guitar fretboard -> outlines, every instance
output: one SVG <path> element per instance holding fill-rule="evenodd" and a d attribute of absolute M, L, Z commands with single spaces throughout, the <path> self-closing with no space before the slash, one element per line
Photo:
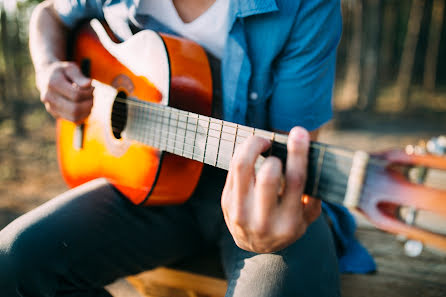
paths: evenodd
<path fill-rule="evenodd" d="M 280 143 L 286 143 L 287 139 L 285 135 L 245 126 L 157 104 L 132 99 L 128 99 L 128 112 L 126 130 L 126 137 L 170 153 L 178 155 L 220 168 L 228 170 L 233 155 L 238 146 L 250 136 L 255 135 Z M 317 198 L 334 203 L 343 203 L 352 164 L 353 152 L 346 150 L 315 142 L 312 142 L 310 146 L 308 170 L 308 176 L 305 193 Z"/>

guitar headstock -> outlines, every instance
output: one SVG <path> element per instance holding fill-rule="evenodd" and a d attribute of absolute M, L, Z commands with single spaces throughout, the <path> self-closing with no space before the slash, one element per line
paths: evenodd
<path fill-rule="evenodd" d="M 416 146 L 407 146 L 405 150 L 394 150 L 375 155 L 369 161 L 367 173 L 358 207 L 368 218 L 371 222 L 381 229 L 413 239 L 446 252 L 446 136 L 431 139 L 428 143 L 421 143 Z M 422 212 L 424 218 L 417 219 Z"/>

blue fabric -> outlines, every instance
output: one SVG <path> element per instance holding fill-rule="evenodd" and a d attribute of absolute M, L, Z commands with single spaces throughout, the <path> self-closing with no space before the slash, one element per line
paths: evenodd
<path fill-rule="evenodd" d="M 326 203 L 322 203 L 323 210 L 330 219 L 335 236 L 338 243 L 337 250 L 339 262 L 339 269 L 341 273 L 368 273 L 376 271 L 376 265 L 374 259 L 355 237 L 356 225 L 355 219 L 345 207 Z"/>
<path fill-rule="evenodd" d="M 334 84 L 337 45 L 340 39 L 342 27 L 340 0 L 233 0 L 230 6 L 228 36 L 221 66 L 223 111 L 223 116 L 225 120 L 264 129 L 288 131 L 295 126 L 302 126 L 311 131 L 317 129 L 332 118 L 332 92 Z M 123 24 L 134 15 L 140 0 L 55 0 L 55 6 L 65 24 L 70 27 L 85 17 L 105 18 L 116 34 L 125 39 L 125 32 L 119 22 Z M 372 258 L 354 237 L 355 226 L 353 216 L 344 208 L 323 204 L 324 209 L 332 220 L 336 238 L 341 243 L 340 260 L 341 271 L 362 273 L 374 270 L 375 266 Z"/>

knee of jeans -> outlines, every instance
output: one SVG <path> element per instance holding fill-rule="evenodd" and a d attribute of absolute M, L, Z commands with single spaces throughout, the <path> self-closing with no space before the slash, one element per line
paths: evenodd
<path fill-rule="evenodd" d="M 17 288 L 19 283 L 26 283 L 33 280 L 37 274 L 38 276 L 45 264 L 45 258 L 39 250 L 39 243 L 31 233 L 23 230 L 19 231 L 10 225 L 0 232 L 0 287 L 12 286 L 14 283 Z"/>

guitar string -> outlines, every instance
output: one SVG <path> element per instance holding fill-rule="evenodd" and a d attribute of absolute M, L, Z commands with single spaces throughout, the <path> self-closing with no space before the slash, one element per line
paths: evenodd
<path fill-rule="evenodd" d="M 149 121 L 149 125 L 145 130 L 151 129 L 152 130 L 161 125 L 162 126 L 164 122 L 163 123 L 163 118 L 165 118 L 165 114 L 161 113 L 156 116 L 154 120 L 151 121 L 152 123 L 155 122 L 158 124 L 152 125 L 151 126 Z M 184 129 L 182 128 L 184 135 L 177 135 L 170 131 L 169 130 L 168 135 L 172 133 L 176 140 L 179 137 L 184 139 L 182 140 L 185 140 L 187 135 L 187 131 L 192 132 L 196 132 L 188 129 Z M 338 167 L 343 163 L 346 165 L 351 166 L 350 157 L 349 160 L 341 161 L 338 160 L 334 160 L 334 164 Z M 220 163 L 226 164 L 230 164 L 228 159 L 222 159 L 219 154 L 216 157 L 216 161 Z M 205 153 L 207 152 L 203 152 L 203 157 L 200 156 L 202 155 L 194 154 L 192 156 L 192 158 L 199 156 L 201 157 L 201 158 L 197 160 L 201 161 L 204 157 L 205 159 Z M 187 144 L 188 147 L 192 148 L 193 152 L 197 146 L 191 144 Z M 324 165 L 328 165 L 330 164 L 328 160 L 326 160 Z M 187 153 L 188 154 L 192 154 L 191 152 L 187 152 L 183 150 L 184 151 L 183 155 Z M 158 132 L 160 140 L 162 136 L 162 130 L 160 135 Z M 180 141 L 175 141 L 184 145 L 184 142 Z M 157 118 L 161 118 L 161 121 L 157 121 Z M 230 157 L 232 157 L 232 155 L 233 151 L 232 150 Z M 202 133 L 203 137 L 206 133 Z M 209 147 L 207 146 L 206 145 L 205 150 Z M 181 151 L 181 149 L 177 149 L 177 151 Z M 202 149 L 203 148 L 198 147 L 198 149 Z M 151 137 L 156 137 L 156 135 L 155 135 Z M 244 137 L 238 137 L 241 138 L 246 138 Z M 231 140 L 226 140 L 229 141 L 233 141 Z M 209 142 L 208 145 L 210 145 Z M 146 132 L 145 135 L 147 134 Z"/>
<path fill-rule="evenodd" d="M 154 125 L 146 124 L 142 124 L 141 130 L 145 130 L 147 131 L 156 129 L 152 135 L 149 131 L 149 134 L 144 133 L 144 136 L 136 135 L 137 138 L 141 138 L 142 141 L 146 141 L 148 145 L 149 144 L 156 145 L 157 142 L 151 138 L 157 137 L 163 140 L 170 139 L 169 135 L 170 136 L 175 139 L 179 138 L 183 138 L 187 137 L 187 132 L 195 134 L 195 130 L 181 128 L 182 132 L 180 136 L 179 133 L 170 131 L 170 129 L 157 129 L 158 128 L 162 128 L 163 121 L 158 121 L 155 119 L 149 123 L 155 123 Z M 195 144 L 188 143 L 180 140 L 176 140 L 172 142 L 174 142 L 181 145 L 186 144 L 188 147 L 201 149 Z M 240 135 L 237 138 L 236 145 L 242 144 L 247 138 L 247 137 Z M 205 132 L 196 134 L 203 137 L 207 136 L 216 140 L 218 140 L 221 138 L 208 135 Z M 211 143 L 207 143 L 209 144 L 204 148 L 205 150 L 209 147 L 219 148 L 218 146 Z M 349 165 L 352 163 L 348 162 L 352 159 L 348 159 L 340 162 Z M 229 143 L 234 143 L 234 140 L 221 139 Z M 348 157 L 340 155 L 340 158 L 346 158 Z M 165 135 L 167 133 L 167 137 L 163 136 L 163 130 Z M 159 141 L 158 141 L 159 145 L 164 145 Z M 127 131 L 131 134 L 133 132 Z M 185 153 L 190 153 L 189 151 Z"/>
<path fill-rule="evenodd" d="M 334 167 L 338 172 L 343 169 L 349 172 L 351 165 L 351 159 L 343 155 L 337 155 L 333 153 L 325 155 L 327 156 L 324 159 L 324 170 L 328 170 Z M 163 123 L 164 114 L 158 115 L 158 117 L 151 121 L 143 124 L 144 126 L 149 125 L 148 129 L 158 128 L 162 128 Z M 220 139 L 219 137 L 215 137 L 204 132 L 200 133 L 196 133 L 196 130 L 192 130 L 181 128 L 182 132 L 184 132 L 184 135 L 180 135 L 179 137 L 184 139 L 187 135 L 187 132 L 194 133 L 194 139 L 195 137 L 195 133 L 203 137 L 210 137 L 216 139 Z M 203 149 L 202 147 L 190 144 L 180 140 L 174 142 L 184 144 L 190 148 L 192 148 L 192 156 L 197 158 L 197 160 L 202 160 L 202 158 L 198 159 L 202 155 L 194 153 L 194 149 Z M 157 142 L 161 145 L 161 140 L 165 140 L 169 137 L 163 137 L 163 130 L 159 131 L 155 130 L 155 135 L 151 137 L 157 137 L 157 134 L 160 140 Z M 442 188 L 442 183 L 431 179 L 430 183 L 431 187 Z M 230 159 L 220 157 L 220 153 L 216 156 L 218 163 L 229 163 Z M 241 139 L 234 144 L 239 145 L 249 137 L 242 136 L 243 135 L 237 135 L 237 140 Z M 167 136 L 171 136 L 176 139 L 178 138 L 178 133 L 172 132 L 167 128 Z M 203 147 L 205 151 L 210 147 L 218 148 L 218 145 L 214 145 L 209 142 Z M 315 154 L 320 152 L 311 150 L 310 153 L 309 158 L 312 158 Z M 339 158 L 348 158 L 348 160 L 340 161 Z M 191 154 L 191 152 L 183 150 L 185 154 Z M 225 141 L 230 142 L 234 142 L 233 140 L 223 139 Z M 234 150 L 232 149 L 230 156 L 232 157 Z M 344 166 L 347 166 L 347 168 L 339 168 Z M 161 118 L 161 121 L 157 121 L 157 119 Z M 156 124 L 150 126 L 150 123 Z M 156 144 L 155 140 L 152 145 Z M 330 158 L 335 158 L 331 161 Z M 387 165 L 385 164 L 379 164 L 382 165 Z M 205 152 L 203 152 L 204 157 Z"/>
<path fill-rule="evenodd" d="M 166 147 L 166 149 L 171 149 L 171 152 L 175 153 L 179 150 L 183 156 L 191 158 L 197 160 L 202 161 L 204 156 L 200 154 L 185 150 L 183 148 L 179 148 L 175 146 L 169 145 L 169 141 L 167 144 L 161 144 L 159 145 L 161 148 Z M 338 179 L 336 183 L 330 182 L 327 184 L 331 184 L 334 194 L 339 195 L 344 195 L 347 183 L 347 179 L 345 176 L 345 182 L 339 181 Z M 328 157 L 324 164 L 325 174 L 332 171 L 337 174 L 339 174 L 339 170 L 336 170 L 338 166 L 337 166 L 336 162 L 332 163 Z M 217 164 L 218 167 L 223 166 L 222 164 L 229 166 L 229 159 L 225 158 L 221 158 L 219 154 L 216 158 Z M 315 161 L 317 158 L 315 150 L 310 153 L 309 159 Z M 212 157 L 211 160 L 205 158 L 205 163 L 213 165 L 216 163 Z M 319 187 L 320 191 L 325 184 L 324 176 L 320 179 L 322 180 L 321 187 Z M 156 142 L 148 140 L 147 144 L 152 145 L 156 145 Z M 165 140 L 170 138 L 161 135 L 160 139 Z M 195 146 L 191 144 L 186 145 L 191 149 Z M 170 140 L 170 142 L 178 142 L 180 141 L 174 141 Z M 326 155 L 329 157 L 331 155 Z M 333 173 L 330 174 L 334 175 Z"/>
<path fill-rule="evenodd" d="M 163 113 L 169 112 L 170 113 L 186 119 L 191 118 L 195 120 L 209 121 L 211 124 L 218 125 L 225 125 L 225 127 L 232 128 L 250 133 L 251 135 L 255 131 L 259 131 L 267 133 L 274 133 L 274 132 L 263 130 L 229 122 L 223 120 L 217 119 L 207 116 L 200 115 L 196 113 L 185 111 L 180 110 L 169 106 L 162 105 L 152 102 L 142 101 L 138 99 L 130 98 L 125 99 L 125 98 L 116 97 L 116 101 L 133 106 L 141 107 L 143 109 L 142 112 L 149 111 L 149 116 L 151 110 L 156 111 L 160 111 Z M 335 150 L 337 153 L 351 155 L 349 154 L 353 154 L 353 151 L 348 149 L 312 142 L 312 146 L 320 147 L 324 146 L 327 150 Z M 225 131 L 224 133 L 231 135 L 236 135 L 233 133 Z M 189 123 L 191 122 L 181 120 L 180 122 L 185 123 Z M 219 132 L 219 129 L 209 129 L 215 131 Z M 125 119 L 119 123 L 123 124 L 125 123 Z M 203 117 L 207 118 L 207 120 L 198 118 Z M 117 108 L 126 108 L 121 106 Z"/>
<path fill-rule="evenodd" d="M 158 136 L 159 140 L 157 146 L 157 141 L 153 140 L 155 135 L 146 139 L 140 139 L 146 143 L 146 144 L 159 147 L 161 149 L 171 150 L 171 152 L 176 153 L 180 152 L 184 156 L 197 160 L 201 161 L 205 159 L 205 163 L 211 164 L 211 165 L 215 163 L 214 158 L 208 159 L 210 158 L 205 158 L 204 151 L 202 155 L 193 151 L 189 151 L 183 148 L 178 148 L 177 145 L 179 143 L 183 145 L 185 142 L 176 140 L 179 136 L 177 134 L 168 130 L 167 129 L 165 133 L 161 132 Z M 331 171 L 338 168 L 339 162 L 332 162 L 328 153 L 327 157 L 324 162 L 324 169 L 326 172 Z M 215 160 L 217 161 L 217 165 L 222 166 L 222 164 L 229 166 L 230 159 L 226 158 L 222 158 L 220 154 L 215 156 Z M 186 143 L 186 147 L 194 149 L 198 147 L 198 150 L 202 150 L 204 148 L 194 144 Z M 315 156 L 317 152 L 312 150 L 309 156 L 310 161 L 318 158 Z M 346 187 L 346 183 L 338 183 L 338 187 L 342 190 Z M 184 138 L 184 135 L 180 135 L 179 138 Z M 155 127 L 157 126 L 153 124 L 151 128 Z M 337 174 L 340 170 L 335 170 Z M 163 123 L 161 120 L 157 123 Z M 172 138 L 168 137 L 172 134 Z M 351 166 L 351 163 L 347 165 Z M 204 132 L 202 135 L 205 136 Z M 231 155 L 232 158 L 232 152 Z"/>
<path fill-rule="evenodd" d="M 203 155 L 209 147 L 217 148 L 219 146 L 208 142 L 207 145 L 196 145 L 196 139 L 193 143 L 189 143 L 176 139 L 187 137 L 187 131 L 193 133 L 195 131 L 187 130 L 188 131 L 182 130 L 185 132 L 182 136 L 175 132 L 171 132 L 168 128 L 164 130 L 156 130 L 155 135 L 141 136 L 137 135 L 135 140 L 144 142 L 149 145 L 163 149 L 163 147 L 173 143 L 174 144 L 169 147 L 173 147 L 177 150 L 184 151 L 185 154 L 189 154 L 192 152 L 182 149 L 178 148 L 177 144 L 185 144 L 188 148 L 197 149 L 199 151 L 203 150 Z M 340 165 L 346 165 L 350 166 L 352 163 L 347 160 L 340 162 L 335 155 L 327 154 L 324 160 L 324 166 L 330 166 L 332 162 L 337 168 Z M 312 157 L 319 152 L 315 150 L 310 150 L 309 157 Z M 237 141 L 235 145 L 239 145 L 243 143 L 243 139 L 242 141 Z M 231 140 L 223 140 L 228 142 L 228 144 L 232 144 L 234 142 Z M 199 135 L 205 138 L 206 134 L 204 133 L 199 133 Z M 222 162 L 227 162 L 231 159 L 222 159 Z M 194 153 L 198 157 L 202 156 L 198 153 Z M 233 155 L 233 150 L 231 150 L 231 158 Z M 158 137 L 158 141 L 152 139 Z M 216 157 L 220 158 L 220 153 Z M 213 138 L 216 140 L 219 138 L 215 137 Z M 242 136 L 238 138 L 246 138 Z M 153 126 L 148 128 L 153 128 Z M 336 158 L 332 160 L 331 158 Z"/>
<path fill-rule="evenodd" d="M 324 176 L 322 176 L 321 181 L 318 187 L 317 193 L 323 195 L 320 193 L 326 191 L 324 200 L 329 201 L 334 201 L 341 204 L 344 199 L 347 183 L 339 182 L 337 178 L 335 182 L 324 182 Z M 371 192 L 378 193 L 374 190 L 368 190 L 368 186 L 373 186 L 366 181 L 363 186 L 364 188 L 361 198 L 368 193 Z M 324 169 L 326 173 L 327 171 L 326 167 L 331 166 L 332 163 L 336 169 L 339 162 L 331 162 L 328 160 L 324 161 Z M 163 125 L 164 121 L 149 121 L 149 126 L 145 128 L 156 129 L 155 125 L 150 125 L 152 123 Z M 219 160 L 219 156 L 216 156 L 218 163 L 229 162 L 226 160 Z M 157 117 L 163 119 L 166 115 L 163 113 L 157 115 Z M 192 152 L 188 152 L 192 158 L 198 156 Z M 174 134 L 176 139 L 178 135 L 168 130 L 167 134 Z M 161 130 L 160 139 L 168 139 L 168 137 L 163 137 Z M 194 132 L 190 130 L 181 128 L 184 130 L 185 136 L 187 131 Z M 315 158 L 314 153 L 309 158 Z M 190 144 L 188 144 L 189 147 L 194 147 Z M 183 144 L 185 142 L 177 141 L 175 142 L 180 142 Z M 185 123 L 187 128 L 187 121 L 183 123 Z M 170 147 L 176 149 L 176 146 Z M 181 150 L 185 153 L 184 149 L 179 149 Z M 202 135 L 206 135 L 206 133 L 202 133 Z M 248 138 L 242 136 L 240 138 Z M 340 171 L 335 171 L 336 174 Z M 381 193 L 384 195 L 387 193 Z M 201 155 L 199 155 L 201 160 Z"/>
<path fill-rule="evenodd" d="M 189 124 L 194 126 L 199 125 L 198 122 L 199 120 L 203 121 L 208 122 L 207 120 L 200 119 L 182 114 L 178 112 L 174 113 L 174 114 L 179 116 L 176 118 L 177 125 L 180 129 L 186 132 L 190 132 L 194 133 L 195 129 L 191 130 L 187 128 Z M 237 139 L 242 138 L 247 139 L 250 135 L 254 135 L 259 129 L 252 128 L 248 127 L 243 127 L 242 125 L 238 125 L 240 130 L 244 128 L 245 131 L 249 132 L 249 136 L 244 136 L 240 134 L 237 135 Z M 150 126 L 147 128 L 154 128 L 149 124 L 152 123 L 159 124 L 163 125 L 163 122 L 150 119 L 150 120 L 139 124 L 145 125 L 146 122 Z M 233 125 L 237 125 L 232 123 L 220 120 L 215 120 L 220 123 L 211 122 L 211 124 L 222 126 L 228 123 Z M 164 112 L 161 114 L 152 114 L 156 116 L 155 117 L 164 119 L 167 118 L 163 109 L 156 109 Z M 349 151 L 348 153 L 346 149 L 344 154 L 339 154 L 340 157 L 351 158 L 350 154 L 354 153 Z M 319 143 L 312 142 L 311 146 L 316 148 L 326 146 L 326 145 Z M 184 118 L 193 118 L 197 123 L 182 120 L 180 116 Z M 236 137 L 235 133 L 232 133 L 227 131 L 223 131 L 223 134 Z M 199 134 L 208 135 L 212 138 L 221 139 L 208 133 L 204 132 Z M 220 129 L 207 128 L 205 129 L 209 131 L 220 132 Z M 269 131 L 261 130 L 262 133 L 266 133 L 270 134 L 275 133 Z M 329 147 L 335 150 L 344 150 L 339 148 Z M 179 127 L 179 124 L 184 124 L 186 127 Z M 148 108 L 150 111 L 150 109 L 154 110 L 156 108 Z M 227 139 L 222 139 L 228 141 L 234 141 Z M 123 121 L 119 123 L 125 123 L 124 119 Z M 205 116 L 211 120 L 212 118 Z M 150 115 L 150 113 L 143 115 Z M 236 128 L 235 126 L 230 128 Z M 143 106 L 144 107 L 147 109 L 147 107 Z"/>
<path fill-rule="evenodd" d="M 204 116 L 190 112 L 183 111 L 170 107 L 151 102 L 143 101 L 133 98 L 124 98 L 116 97 L 116 101 L 125 104 L 142 107 L 144 109 L 148 109 L 150 115 L 150 110 L 158 110 L 164 113 L 169 109 L 169 113 L 174 113 L 178 115 L 178 117 L 192 118 L 198 122 L 200 116 L 208 118 L 209 123 L 220 125 L 224 125 L 227 127 L 235 128 L 237 133 L 237 130 L 244 130 L 252 134 L 252 129 L 257 130 L 254 128 L 248 127 L 232 123 L 217 119 L 213 119 L 207 116 Z M 312 142 L 311 145 L 313 147 L 321 147 L 324 145 L 326 149 L 331 150 L 335 150 L 338 155 L 343 154 L 348 154 L 349 159 L 354 152 L 350 150 L 342 148 L 330 146 L 319 143 Z M 388 164 L 385 160 L 377 159 L 372 157 L 368 160 L 369 164 L 373 164 L 381 166 L 385 166 Z M 232 133 L 224 131 L 225 134 L 233 135 Z M 183 121 L 187 126 L 188 120 Z M 264 131 L 268 133 L 274 133 L 269 131 Z M 217 130 L 209 128 L 208 130 Z M 190 117 L 190 113 L 194 114 Z M 206 120 L 200 119 L 204 121 Z"/>
<path fill-rule="evenodd" d="M 333 171 L 337 173 L 339 172 L 339 165 L 342 165 L 340 164 L 351 166 L 351 162 L 340 162 L 335 158 L 339 157 L 335 155 L 332 156 L 336 159 L 332 160 L 329 160 L 330 156 L 328 153 L 327 158 L 324 159 L 324 169 L 325 171 L 329 170 L 333 168 L 337 170 Z M 332 183 L 332 186 L 336 186 L 340 188 L 343 192 L 338 193 L 340 194 L 345 193 L 346 183 Z M 220 156 L 216 156 L 218 163 L 229 163 L 227 159 L 221 159 Z M 193 152 L 187 152 L 193 157 L 191 158 L 199 156 L 199 160 L 203 159 L 202 158 L 200 154 L 196 154 Z M 310 160 L 315 157 L 314 154 L 317 153 L 313 151 L 311 155 L 310 156 Z M 163 118 L 165 114 L 158 114 L 158 118 Z M 194 131 L 186 129 L 187 130 L 184 130 L 186 136 L 187 131 L 188 131 L 193 133 Z M 163 121 L 155 122 L 161 125 L 164 123 Z M 186 145 L 194 149 L 194 146 L 190 144 Z M 164 139 L 163 138 L 162 131 L 160 135 L 160 139 Z M 324 181 L 321 186 L 325 185 Z M 201 133 L 204 137 L 205 133 Z M 246 137 L 240 136 L 242 137 L 240 138 L 248 138 Z M 347 169 L 348 173 L 351 170 Z M 168 134 L 173 134 L 170 132 L 168 132 Z M 240 145 L 241 142 L 236 143 Z M 322 189 L 321 187 L 319 191 L 323 190 Z M 322 179 L 324 178 L 322 175 Z M 184 144 L 184 142 L 181 143 Z"/>
<path fill-rule="evenodd" d="M 218 137 L 213 136 L 206 133 L 197 133 L 196 128 L 198 127 L 198 120 L 196 117 L 192 117 L 197 123 L 193 123 L 188 121 L 182 121 L 179 115 L 181 113 L 173 113 L 178 115 L 176 121 L 178 126 L 179 123 L 183 123 L 185 127 L 180 128 L 185 135 L 180 136 L 171 132 L 168 133 L 173 135 L 176 138 L 181 137 L 185 140 L 188 132 L 194 133 L 194 137 L 198 135 L 209 137 L 216 139 L 221 139 Z M 143 125 L 148 127 L 145 128 L 151 130 L 155 129 L 162 128 L 164 124 L 163 119 L 166 118 L 164 110 L 157 108 L 157 110 L 161 110 L 161 113 L 153 113 L 155 120 L 146 121 Z M 205 151 L 203 154 L 203 158 L 198 159 L 199 154 L 195 154 L 194 150 L 198 147 L 181 141 L 176 141 L 183 145 L 185 144 L 192 149 L 192 153 L 188 152 L 183 149 L 184 154 L 192 154 L 192 158 L 195 158 L 201 161 L 204 157 Z M 343 162 L 336 159 L 334 163 L 337 168 L 343 163 L 346 165 L 351 166 L 350 158 L 348 156 L 349 160 Z M 220 153 L 216 156 L 216 160 L 220 163 L 229 163 L 228 159 L 224 159 L 220 157 Z M 162 130 L 160 134 L 155 132 L 154 138 L 158 135 L 160 140 L 158 141 L 161 145 Z M 441 188 L 441 184 L 431 182 L 431 186 L 434 187 Z M 205 150 L 213 146 L 218 148 L 218 146 L 215 146 L 210 143 L 206 143 Z M 248 138 L 241 135 L 237 135 L 237 140 L 241 139 L 242 141 Z M 187 129 L 189 124 L 194 125 L 195 129 L 193 130 Z M 380 165 L 386 165 L 385 161 L 380 160 Z M 330 162 L 329 164 L 328 161 L 324 161 L 326 167 L 330 166 Z M 185 111 L 182 115 L 183 118 L 188 118 Z M 214 124 L 222 126 L 225 123 L 220 121 L 219 120 L 220 124 L 214 123 Z M 229 132 L 224 131 L 222 132 L 229 135 L 234 135 Z M 223 140 L 230 142 L 234 142 L 233 140 L 225 139 Z M 218 132 L 221 129 L 209 129 Z M 233 144 L 239 144 L 242 142 L 236 142 Z M 161 121 L 157 121 L 156 119 L 161 119 Z M 345 157 L 344 155 L 340 155 L 340 157 Z M 169 112 L 169 118 L 171 115 Z M 148 108 L 144 106 L 146 109 Z"/>
<path fill-rule="evenodd" d="M 319 183 L 318 188 L 317 194 L 324 190 L 328 189 L 330 194 L 340 197 L 339 196 L 343 197 L 345 194 L 347 183 L 341 182 L 338 178 L 334 183 L 333 181 L 327 182 L 322 177 Z M 176 150 L 182 151 L 182 156 L 195 160 L 202 161 L 202 156 L 189 151 L 189 152 L 185 151 L 174 146 L 170 146 L 168 145 L 166 149 L 170 149 L 170 152 L 176 153 Z M 222 168 L 227 170 L 227 168 L 222 167 L 221 163 L 230 165 L 227 159 L 223 159 L 217 158 L 216 162 L 217 166 L 216 167 Z M 206 159 L 204 163 L 209 164 L 214 166 L 215 162 L 213 159 Z M 331 170 L 324 167 L 325 174 Z M 316 160 L 318 158 L 315 156 L 313 156 L 313 160 Z M 338 173 L 338 171 L 334 171 L 334 173 Z M 200 158 L 193 158 L 198 157 Z"/>
<path fill-rule="evenodd" d="M 190 116 L 189 112 L 178 110 L 174 108 L 153 103 L 149 102 L 138 102 L 132 101 L 136 99 L 129 99 L 117 98 L 117 100 L 123 103 L 135 106 L 141 107 L 146 110 L 149 110 L 149 116 L 151 110 L 156 111 L 161 111 L 161 113 L 153 114 L 157 117 L 165 118 L 165 113 L 169 111 L 169 117 L 173 114 L 177 115 L 177 124 L 181 123 L 185 123 L 186 128 L 180 128 L 184 130 L 185 136 L 184 134 L 184 139 L 188 131 L 193 132 L 186 127 L 190 124 L 198 126 L 198 122 L 200 120 L 205 121 L 207 120 L 200 119 L 198 114 L 194 114 Z M 247 127 L 216 119 L 213 119 L 207 116 L 200 116 L 202 117 L 206 117 L 210 123 L 221 126 L 226 125 L 230 127 L 246 131 L 250 133 L 256 133 L 254 128 Z M 377 162 L 381 165 L 385 165 L 387 163 L 381 159 Z M 193 118 L 197 123 L 192 123 L 187 120 L 189 118 Z M 215 156 L 220 163 L 224 162 L 227 163 L 227 160 L 218 160 L 219 156 Z M 220 138 L 212 136 L 207 133 L 201 133 L 204 135 L 220 139 Z M 235 135 L 229 132 L 225 131 L 223 133 L 230 135 Z M 371 159 L 373 160 L 369 160 L 370 163 L 376 163 L 376 160 Z M 220 131 L 220 130 L 209 128 L 208 130 Z M 246 137 L 236 135 L 238 140 L 239 136 L 241 139 Z M 154 129 L 154 127 L 149 125 L 148 129 Z M 182 121 L 181 118 L 186 118 L 186 121 Z M 194 149 L 196 148 L 188 144 L 186 144 Z M 193 157 L 198 154 L 191 153 Z M 161 125 L 163 125 L 163 122 L 157 122 Z M 268 133 L 272 133 L 274 132 L 264 131 Z M 117 107 L 125 108 L 118 105 Z M 161 141 L 161 134 L 159 134 Z"/>

